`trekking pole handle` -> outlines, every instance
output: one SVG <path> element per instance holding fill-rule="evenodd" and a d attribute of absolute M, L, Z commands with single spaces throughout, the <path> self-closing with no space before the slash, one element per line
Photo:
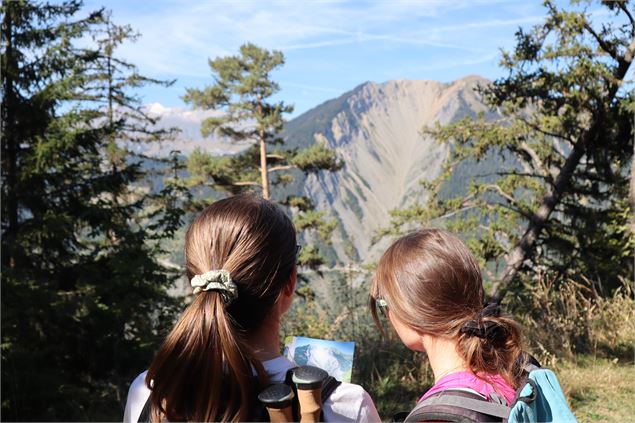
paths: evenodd
<path fill-rule="evenodd" d="M 321 409 L 322 404 L 321 393 L 323 381 L 328 377 L 328 373 L 322 369 L 312 366 L 303 366 L 294 370 L 292 379 L 297 388 L 297 392 L 300 410 L 300 423 L 312 423 L 320 421 Z"/>
<path fill-rule="evenodd" d="M 269 420 L 274 423 L 293 422 L 292 405 L 294 394 L 291 387 L 283 383 L 279 383 L 270 386 L 264 390 L 258 395 L 258 399 L 265 405 L 269 416 Z"/>

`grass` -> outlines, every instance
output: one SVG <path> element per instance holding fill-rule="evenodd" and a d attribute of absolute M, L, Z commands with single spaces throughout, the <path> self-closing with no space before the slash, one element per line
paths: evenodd
<path fill-rule="evenodd" d="M 633 361 L 627 362 L 621 362 L 617 359 L 594 359 L 588 356 L 578 357 L 577 363 L 569 362 L 563 363 L 557 367 L 557 374 L 572 409 L 577 419 L 581 422 L 620 422 L 633 421 L 635 414 L 635 365 Z"/>

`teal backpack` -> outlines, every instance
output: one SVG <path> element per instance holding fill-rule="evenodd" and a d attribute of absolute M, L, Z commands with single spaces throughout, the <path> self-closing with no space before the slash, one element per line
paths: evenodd
<path fill-rule="evenodd" d="M 530 360 L 534 362 L 523 367 L 526 372 L 526 380 L 518 391 L 516 398 L 511 405 L 507 405 L 501 397 L 494 394 L 488 399 L 476 393 L 457 389 L 450 389 L 437 393 L 418 403 L 405 419 L 404 422 L 415 422 L 436 421 L 469 423 L 474 422 L 531 423 L 540 422 L 578 422 L 569 408 L 557 378 L 553 371 L 541 368 L 535 360 Z"/>
<path fill-rule="evenodd" d="M 554 372 L 548 369 L 542 369 L 532 364 L 525 367 L 528 372 L 528 377 L 525 386 L 521 388 L 518 397 L 511 408 L 508 420 L 508 422 L 578 422 L 569 408 L 557 378 Z"/>

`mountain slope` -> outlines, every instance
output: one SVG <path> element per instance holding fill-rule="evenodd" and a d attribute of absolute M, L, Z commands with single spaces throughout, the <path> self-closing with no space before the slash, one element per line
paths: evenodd
<path fill-rule="evenodd" d="M 337 257 L 343 260 L 352 253 L 365 260 L 374 259 L 385 246 L 385 242 L 372 245 L 371 241 L 374 234 L 389 223 L 389 210 L 426 198 L 419 181 L 432 179 L 439 175 L 449 147 L 420 134 L 421 127 L 439 122 L 443 124 L 486 110 L 474 88 L 489 81 L 479 77 L 472 76 L 447 84 L 431 81 L 391 81 L 380 84 L 368 82 L 341 96 L 315 108 L 289 122 L 285 129 L 285 136 L 290 145 L 305 146 L 316 141 L 325 143 L 336 151 L 346 166 L 337 173 L 322 172 L 297 182 L 297 186 L 321 208 L 336 216 L 341 223 L 334 237 L 333 244 Z"/>

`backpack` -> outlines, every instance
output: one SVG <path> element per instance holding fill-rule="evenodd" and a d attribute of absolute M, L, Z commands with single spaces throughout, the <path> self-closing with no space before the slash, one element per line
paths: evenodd
<path fill-rule="evenodd" d="M 294 367 L 287 370 L 285 377 L 284 384 L 288 385 L 294 392 L 294 396 L 292 405 L 294 421 L 300 421 L 298 396 L 297 395 L 297 389 L 292 380 L 293 372 L 298 367 Z M 322 404 L 326 401 L 335 390 L 342 382 L 331 376 L 327 376 L 322 383 L 321 398 Z M 269 422 L 269 415 L 264 405 L 260 402 L 256 401 L 257 407 L 253 411 L 254 421 L 265 422 Z M 143 423 L 150 422 L 150 398 L 148 398 L 144 405 L 138 420 L 138 423 Z M 324 421 L 323 412 L 321 415 L 320 421 Z"/>
<path fill-rule="evenodd" d="M 525 365 L 526 379 L 517 392 L 516 397 L 511 406 L 506 404 L 503 398 L 496 394 L 492 394 L 488 399 L 474 392 L 457 389 L 450 389 L 434 394 L 417 404 L 413 410 L 405 418 L 404 422 L 442 421 L 468 423 L 477 422 L 527 423 L 534 422 L 578 422 L 570 410 L 556 376 L 552 370 L 540 368 L 534 359 L 532 363 Z"/>

